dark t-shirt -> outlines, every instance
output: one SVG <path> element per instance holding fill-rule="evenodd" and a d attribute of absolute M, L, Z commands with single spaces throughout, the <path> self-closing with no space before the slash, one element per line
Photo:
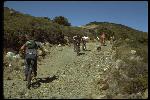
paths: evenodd
<path fill-rule="evenodd" d="M 28 43 L 29 45 L 30 41 L 27 41 L 25 44 L 26 48 L 27 46 L 26 50 L 26 54 L 32 54 L 37 55 L 37 50 L 38 48 L 42 48 L 41 43 L 39 42 L 34 41 L 35 44 L 33 48 L 28 48 Z"/>
<path fill-rule="evenodd" d="M 75 42 L 76 43 L 80 43 L 81 39 L 81 37 L 79 36 L 74 36 L 73 38 Z"/>

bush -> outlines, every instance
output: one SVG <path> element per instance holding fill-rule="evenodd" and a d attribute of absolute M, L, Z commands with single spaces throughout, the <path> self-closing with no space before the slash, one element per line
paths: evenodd
<path fill-rule="evenodd" d="M 127 82 L 124 86 L 123 89 L 124 92 L 130 94 L 134 93 L 143 92 L 148 88 L 148 76 L 147 75 L 145 76 L 140 76 L 131 81 Z"/>
<path fill-rule="evenodd" d="M 125 80 L 124 80 L 118 77 L 120 77 L 119 71 L 118 73 L 117 71 L 113 73 L 113 78 L 114 76 L 120 86 L 120 92 L 131 94 L 133 93 L 144 92 L 148 87 L 148 53 L 148 46 L 146 42 L 147 41 L 146 37 L 142 36 L 141 35 L 133 37 L 133 33 L 126 36 L 122 35 L 123 36 L 120 40 L 119 37 L 113 46 L 114 50 L 116 50 L 116 54 L 115 57 L 116 59 L 120 59 L 125 62 L 125 66 L 122 66 L 120 67 L 122 71 L 127 74 L 125 75 L 131 79 L 129 81 L 128 79 L 126 83 Z M 130 52 L 132 50 L 136 50 L 135 59 L 132 60 L 128 59 L 132 56 L 133 56 Z M 143 58 L 143 60 L 136 60 L 137 55 L 138 56 L 141 58 Z M 128 41 L 126 41 L 126 38 L 128 38 Z"/>
<path fill-rule="evenodd" d="M 62 16 L 56 16 L 53 20 L 54 23 L 57 23 L 61 25 L 67 26 L 71 26 L 71 25 L 68 21 L 68 19 Z"/>

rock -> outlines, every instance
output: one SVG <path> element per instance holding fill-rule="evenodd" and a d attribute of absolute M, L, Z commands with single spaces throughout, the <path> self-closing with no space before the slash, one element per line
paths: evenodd
<path fill-rule="evenodd" d="M 115 68 L 118 69 L 122 66 L 123 62 L 123 61 L 119 59 L 116 61 L 116 65 Z"/>
<path fill-rule="evenodd" d="M 44 45 L 44 43 L 40 42 L 36 42 L 43 47 Z"/>
<path fill-rule="evenodd" d="M 12 67 L 12 65 L 13 64 L 9 63 L 9 67 Z"/>
<path fill-rule="evenodd" d="M 144 59 L 139 56 L 132 55 L 129 59 L 131 60 L 140 61 Z"/>
<path fill-rule="evenodd" d="M 130 53 L 134 55 L 136 54 L 136 50 L 131 50 Z"/>
<path fill-rule="evenodd" d="M 45 42 L 45 46 L 51 47 L 49 46 L 51 46 L 49 42 Z"/>
<path fill-rule="evenodd" d="M 6 57 L 10 59 L 8 60 L 13 60 L 13 58 L 15 55 L 15 53 L 11 52 L 7 52 Z"/>
<path fill-rule="evenodd" d="M 85 66 L 83 65 L 81 65 L 81 68 Z"/>
<path fill-rule="evenodd" d="M 15 55 L 14 54 L 13 58 L 20 59 L 21 58 L 19 54 Z"/>
<path fill-rule="evenodd" d="M 108 68 L 107 67 L 102 70 L 106 71 Z"/>
<path fill-rule="evenodd" d="M 100 88 L 102 90 L 107 90 L 109 88 L 109 84 L 107 83 L 103 84 L 102 85 Z"/>
<path fill-rule="evenodd" d="M 139 92 L 136 94 L 137 98 L 138 99 L 142 99 L 142 94 L 143 93 Z"/>
<path fill-rule="evenodd" d="M 10 10 L 10 14 L 16 13 L 12 10 Z"/>
<path fill-rule="evenodd" d="M 146 89 L 142 97 L 142 99 L 148 99 L 148 89 Z"/>
<path fill-rule="evenodd" d="M 41 61 L 43 57 L 41 56 L 40 56 L 36 59 L 39 61 Z M 41 65 L 41 63 L 39 63 L 37 64 Z"/>
<path fill-rule="evenodd" d="M 29 94 L 27 93 L 25 95 L 27 98 Z"/>
<path fill-rule="evenodd" d="M 61 47 L 61 44 L 59 44 L 58 47 Z"/>
<path fill-rule="evenodd" d="M 135 59 L 135 56 L 132 56 L 128 59 L 133 60 Z"/>
<path fill-rule="evenodd" d="M 125 41 L 130 41 L 130 39 L 128 38 L 126 38 Z"/>
<path fill-rule="evenodd" d="M 37 50 L 38 54 L 38 56 L 41 56 L 43 54 L 42 50 Z"/>
<path fill-rule="evenodd" d="M 135 59 L 136 61 L 140 61 L 144 59 L 139 56 L 138 55 Z"/>
<path fill-rule="evenodd" d="M 96 99 L 106 99 L 107 96 L 105 95 L 100 95 L 95 98 Z"/>
<path fill-rule="evenodd" d="M 45 47 L 44 50 L 46 53 L 49 52 Z"/>

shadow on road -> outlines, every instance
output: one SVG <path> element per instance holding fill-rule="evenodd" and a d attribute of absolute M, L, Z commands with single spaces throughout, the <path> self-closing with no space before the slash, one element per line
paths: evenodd
<path fill-rule="evenodd" d="M 79 53 L 79 55 L 84 55 L 86 53 Z"/>
<path fill-rule="evenodd" d="M 43 78 L 36 78 L 36 82 L 33 82 L 31 85 L 31 87 L 35 89 L 41 86 L 41 83 L 49 83 L 53 81 L 58 79 L 58 76 L 53 75 L 55 76 L 49 77 L 50 76 Z"/>
<path fill-rule="evenodd" d="M 105 44 L 103 45 L 101 46 L 108 46 Z"/>
<path fill-rule="evenodd" d="M 86 51 L 92 51 L 90 50 L 83 50 Z"/>

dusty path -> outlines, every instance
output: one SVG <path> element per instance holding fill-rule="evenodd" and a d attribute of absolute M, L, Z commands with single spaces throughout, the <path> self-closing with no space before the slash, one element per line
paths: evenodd
<path fill-rule="evenodd" d="M 23 79 L 4 80 L 4 96 L 7 98 L 69 98 L 67 99 L 74 98 L 101 98 L 101 96 L 105 95 L 105 90 L 101 90 L 101 86 L 102 85 L 97 82 L 101 79 L 105 79 L 108 73 L 107 70 L 111 66 L 113 66 L 113 61 L 112 57 L 113 53 L 111 49 L 111 45 L 108 41 L 106 46 L 102 46 L 102 50 L 100 52 L 96 51 L 96 43 L 88 43 L 87 46 L 88 50 L 86 51 L 82 51 L 81 49 L 81 54 L 80 56 L 76 56 L 76 54 L 73 50 L 72 46 L 70 47 L 66 46 L 60 47 L 54 47 L 50 48 L 50 54 L 46 56 L 46 58 L 40 62 L 38 62 L 38 73 L 37 80 L 33 80 L 33 86 L 30 90 L 26 89 L 25 82 L 21 80 Z"/>

